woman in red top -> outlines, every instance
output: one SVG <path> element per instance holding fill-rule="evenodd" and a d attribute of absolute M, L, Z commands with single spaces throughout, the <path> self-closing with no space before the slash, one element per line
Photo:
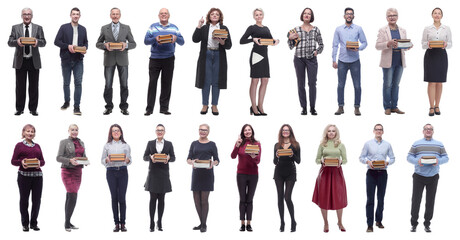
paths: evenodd
<path fill-rule="evenodd" d="M 259 142 L 254 137 L 254 131 L 251 125 L 245 124 L 242 128 L 240 135 L 231 154 L 231 158 L 234 159 L 238 156 L 237 178 L 237 182 L 240 198 L 240 205 L 239 203 L 241 226 L 240 231 L 246 231 L 252 232 L 251 222 L 252 218 L 253 205 L 252 201 L 256 190 L 258 179 L 258 165 L 260 161 L 261 147 Z M 248 145 L 257 145 L 259 150 L 258 154 L 254 153 L 247 154 L 245 150 Z M 245 226 L 245 219 L 247 224 Z"/>

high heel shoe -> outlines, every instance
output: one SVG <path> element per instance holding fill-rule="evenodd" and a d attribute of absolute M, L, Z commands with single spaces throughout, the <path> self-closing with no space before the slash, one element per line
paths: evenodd
<path fill-rule="evenodd" d="M 159 221 L 157 221 L 157 230 L 159 231 L 163 231 L 162 227 L 162 223 Z"/>
<path fill-rule="evenodd" d="M 260 115 L 265 116 L 267 116 L 267 113 L 261 111 L 257 105 L 257 109 Z"/>
<path fill-rule="evenodd" d="M 294 221 L 292 222 L 291 223 L 291 232 L 296 232 L 296 227 L 297 223 Z"/>
<path fill-rule="evenodd" d="M 342 228 L 338 223 L 338 226 L 341 232 L 346 232 L 346 230 L 343 226 L 342 224 Z"/>
<path fill-rule="evenodd" d="M 204 115 L 207 114 L 209 107 L 210 106 L 207 106 L 206 111 L 201 110 L 200 113 L 200 114 Z"/>
<path fill-rule="evenodd" d="M 428 115 L 430 116 L 434 116 L 435 112 L 434 111 L 435 108 L 430 108 L 429 114 Z M 430 111 L 433 109 L 433 112 Z"/>
<path fill-rule="evenodd" d="M 328 225 L 324 225 L 323 229 L 324 233 L 328 233 L 329 231 L 329 226 Z"/>
<path fill-rule="evenodd" d="M 250 115 L 259 116 L 261 115 L 260 112 L 257 112 L 257 113 L 253 111 L 252 105 L 250 108 Z"/>
<path fill-rule="evenodd" d="M 441 112 L 439 111 L 439 107 L 435 107 L 434 110 L 435 115 L 441 115 Z M 435 110 L 438 109 L 438 111 Z"/>
<path fill-rule="evenodd" d="M 217 110 L 217 106 L 214 105 L 213 104 L 212 109 L 211 108 L 212 112 L 212 114 L 216 116 L 219 115 L 219 111 Z M 214 106 L 215 106 L 215 107 L 217 111 L 215 111 L 213 110 L 214 108 L 213 109 Z"/>
<path fill-rule="evenodd" d="M 284 232 L 285 227 L 285 223 L 283 222 L 281 222 L 280 229 L 279 230 L 280 232 Z"/>

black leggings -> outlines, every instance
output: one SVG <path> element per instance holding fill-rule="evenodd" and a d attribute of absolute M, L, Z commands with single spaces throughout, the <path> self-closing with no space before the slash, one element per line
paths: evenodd
<path fill-rule="evenodd" d="M 289 212 L 291 217 L 291 222 L 295 222 L 294 213 L 294 206 L 291 197 L 295 181 L 287 181 L 276 179 L 275 178 L 275 183 L 277 188 L 278 202 L 278 206 L 280 217 L 281 222 L 284 223 L 284 204 L 283 200 L 285 201 Z"/>
<path fill-rule="evenodd" d="M 70 220 L 74 211 L 76 205 L 77 199 L 77 193 L 71 193 L 67 192 L 66 194 L 65 209 L 65 228 L 70 228 L 71 226 Z"/>
<path fill-rule="evenodd" d="M 158 199 L 158 226 L 161 227 L 162 218 L 164 210 L 165 204 L 164 200 L 165 198 L 165 193 L 156 193 L 150 192 L 150 202 L 149 206 L 150 214 L 150 229 L 154 229 L 155 224 L 154 219 L 157 202 Z"/>
<path fill-rule="evenodd" d="M 239 206 L 240 216 L 240 220 L 244 221 L 245 220 L 252 221 L 253 203 L 253 199 L 257 185 L 258 181 L 258 175 L 237 174 L 237 184 L 239 192 L 240 200 Z"/>
<path fill-rule="evenodd" d="M 201 226 L 206 226 L 207 217 L 209 209 L 209 204 L 208 200 L 210 192 L 211 191 L 193 191 L 193 195 L 196 209 L 199 217 Z"/>

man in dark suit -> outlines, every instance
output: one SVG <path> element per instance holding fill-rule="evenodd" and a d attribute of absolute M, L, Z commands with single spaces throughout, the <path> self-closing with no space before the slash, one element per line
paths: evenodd
<path fill-rule="evenodd" d="M 29 77 L 29 106 L 30 113 L 34 116 L 38 115 L 37 110 L 39 91 L 38 92 L 39 80 L 39 70 L 41 67 L 40 53 L 38 47 L 44 47 L 46 43 L 43 30 L 41 26 L 36 24 L 32 24 L 31 21 L 33 17 L 33 11 L 29 8 L 24 8 L 22 11 L 22 15 L 23 23 L 15 25 L 12 28 L 11 35 L 9 36 L 8 45 L 16 48 L 12 67 L 16 69 L 16 110 L 15 115 L 22 115 L 25 106 L 26 94 L 27 74 Z M 27 37 L 34 38 L 35 44 L 30 44 L 21 41 L 21 37 Z"/>
<path fill-rule="evenodd" d="M 112 23 L 105 25 L 101 28 L 101 33 L 97 41 L 96 46 L 98 48 L 104 50 L 104 72 L 105 80 L 104 99 L 106 103 L 105 108 L 104 115 L 107 115 L 111 113 L 114 106 L 112 101 L 113 93 L 113 88 L 112 88 L 115 69 L 116 67 L 118 70 L 120 85 L 121 102 L 119 106 L 123 115 L 129 115 L 127 99 L 129 94 L 128 87 L 128 67 L 129 63 L 128 58 L 128 49 L 133 49 L 137 46 L 135 42 L 129 26 L 119 22 L 121 15 L 119 8 L 112 8 L 110 14 L 112 21 Z M 111 47 L 111 43 L 122 43 L 121 49 L 114 49 Z"/>
<path fill-rule="evenodd" d="M 81 115 L 80 104 L 82 90 L 83 60 L 85 52 L 76 52 L 75 47 L 83 47 L 88 48 L 88 44 L 86 28 L 78 23 L 80 16 L 80 10 L 77 8 L 73 8 L 70 14 L 71 22 L 61 26 L 56 36 L 54 44 L 60 48 L 61 65 L 64 84 L 63 83 L 65 101 L 60 110 L 64 110 L 68 108 L 70 104 L 70 85 L 72 70 L 74 77 L 74 115 Z"/>

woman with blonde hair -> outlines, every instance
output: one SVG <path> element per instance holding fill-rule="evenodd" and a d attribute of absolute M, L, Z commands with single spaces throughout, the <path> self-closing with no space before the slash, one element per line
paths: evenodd
<path fill-rule="evenodd" d="M 316 160 L 316 164 L 321 164 L 321 166 L 316 182 L 312 201 L 320 207 L 324 222 L 324 232 L 329 232 L 329 227 L 327 217 L 327 210 L 337 210 L 338 226 L 342 233 L 346 231 L 342 223 L 342 216 L 343 210 L 347 205 L 347 197 L 345 181 L 341 166 L 347 162 L 346 151 L 345 146 L 341 143 L 339 130 L 335 125 L 329 124 L 324 130 L 321 142 L 318 148 Z M 325 166 L 325 159 L 327 158 L 338 159 L 338 166 Z"/>

